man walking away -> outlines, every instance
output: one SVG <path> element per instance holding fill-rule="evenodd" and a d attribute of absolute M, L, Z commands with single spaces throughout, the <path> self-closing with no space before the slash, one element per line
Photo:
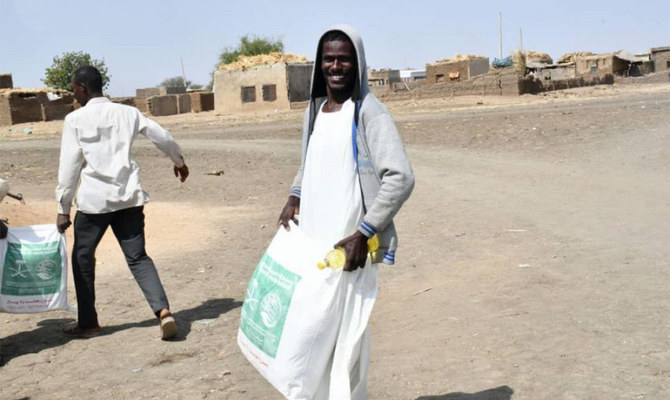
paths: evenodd
<path fill-rule="evenodd" d="M 57 226 L 61 234 L 71 225 L 70 208 L 76 191 L 77 212 L 74 219 L 74 242 L 72 254 L 72 268 L 78 307 L 78 323 L 64 329 L 65 334 L 80 337 L 94 336 L 101 331 L 95 306 L 95 251 L 107 228 L 111 226 L 131 271 L 159 322 L 162 340 L 174 338 L 178 331 L 176 323 L 170 312 L 167 297 L 152 259 L 147 254 L 145 248 L 144 219 L 143 207 L 149 198 L 140 185 L 138 164 L 131 158 L 131 147 L 138 134 L 142 134 L 171 159 L 175 176 L 183 183 L 189 174 L 179 146 L 168 132 L 155 122 L 144 117 L 136 108 L 111 102 L 102 94 L 102 78 L 100 72 L 92 66 L 84 66 L 75 72 L 71 83 L 75 98 L 83 107 L 67 115 L 64 122 L 60 158 L 58 185 L 56 191 L 58 207 Z"/>

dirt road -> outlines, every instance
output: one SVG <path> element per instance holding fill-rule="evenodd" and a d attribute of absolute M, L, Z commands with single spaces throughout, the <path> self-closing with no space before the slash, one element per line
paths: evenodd
<path fill-rule="evenodd" d="M 543 97 L 424 100 L 389 104 L 404 139 L 417 176 L 416 190 L 396 220 L 401 237 L 397 266 L 383 268 L 380 292 L 372 319 L 373 351 L 369 389 L 370 399 L 510 400 L 569 399 L 670 399 L 670 203 L 670 85 L 628 88 L 616 87 L 560 92 Z M 281 398 L 240 355 L 235 342 L 241 304 L 250 273 L 276 230 L 274 225 L 299 162 L 300 112 L 248 117 L 219 117 L 212 114 L 158 120 L 171 128 L 184 150 L 193 175 L 182 185 L 172 176 L 170 162 L 144 139 L 135 144 L 143 182 L 153 201 L 146 208 L 149 252 L 156 262 L 181 329 L 179 342 L 160 342 L 153 317 L 110 235 L 106 237 L 98 253 L 97 303 L 105 335 L 87 340 L 68 340 L 59 330 L 75 316 L 67 312 L 32 315 L 2 314 L 0 328 L 0 399 L 268 399 Z M 30 201 L 24 206 L 6 201 L 0 205 L 0 217 L 8 217 L 12 226 L 55 221 L 54 190 L 58 159 L 58 123 L 36 126 L 30 138 L 0 129 L 0 174 Z M 212 170 L 225 170 L 222 176 L 206 175 Z"/>

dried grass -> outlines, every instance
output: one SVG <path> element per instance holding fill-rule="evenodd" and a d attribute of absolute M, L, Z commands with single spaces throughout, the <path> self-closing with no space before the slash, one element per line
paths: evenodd
<path fill-rule="evenodd" d="M 288 53 L 274 52 L 274 53 L 252 56 L 240 56 L 238 61 L 228 64 L 220 64 L 218 67 L 219 70 L 226 70 L 245 69 L 257 66 L 277 64 L 282 63 L 286 64 L 301 63 L 309 63 L 310 61 L 307 57 L 300 55 L 296 55 Z"/>
<path fill-rule="evenodd" d="M 576 57 L 585 56 L 593 56 L 597 54 L 587 51 L 578 51 L 580 52 L 575 52 L 567 53 L 561 56 L 558 60 L 559 64 L 575 62 Z"/>
<path fill-rule="evenodd" d="M 481 55 L 471 54 L 459 54 L 451 58 L 443 59 L 437 61 L 431 64 L 432 65 L 449 64 L 458 62 L 465 61 L 472 59 L 486 59 L 487 57 Z"/>
<path fill-rule="evenodd" d="M 527 50 L 529 51 L 525 51 L 525 55 L 526 61 L 530 62 L 531 61 L 540 62 L 549 64 L 553 64 L 553 60 L 549 54 L 537 51 L 531 50 Z"/>
<path fill-rule="evenodd" d="M 511 53 L 512 58 L 514 67 L 516 73 L 520 75 L 524 75 L 525 74 L 526 66 L 526 55 L 520 51 L 515 51 Z"/>

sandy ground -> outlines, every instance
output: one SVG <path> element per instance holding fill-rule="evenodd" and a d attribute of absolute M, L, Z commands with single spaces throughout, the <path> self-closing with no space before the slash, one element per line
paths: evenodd
<path fill-rule="evenodd" d="M 670 247 L 670 185 L 670 84 L 588 88 L 517 98 L 471 97 L 389 102 L 418 177 L 415 192 L 397 218 L 401 246 L 396 267 L 383 267 L 380 292 L 372 320 L 373 350 L 369 388 L 370 399 L 511 400 L 564 399 L 670 399 Z M 160 118 L 182 145 L 193 176 L 182 185 L 172 175 L 170 163 L 144 138 L 136 143 L 135 155 L 152 202 L 146 207 L 148 250 L 156 262 L 180 327 L 179 341 L 160 342 L 157 323 L 125 265 L 112 235 L 106 236 L 98 252 L 97 305 L 104 335 L 89 340 L 70 340 L 59 332 L 75 315 L 64 311 L 33 315 L 0 315 L 0 399 L 270 399 L 281 398 L 240 355 L 235 340 L 246 283 L 275 230 L 274 225 L 299 162 L 300 111 L 229 117 L 208 113 Z M 0 127 L 0 176 L 10 179 L 13 189 L 27 196 L 26 206 L 6 199 L 0 206 L 0 214 L 13 226 L 53 222 L 56 210 L 52 198 L 56 180 L 61 122 Z M 222 176 L 206 175 L 212 170 L 225 170 Z M 75 305 L 72 285 L 69 302 Z"/>

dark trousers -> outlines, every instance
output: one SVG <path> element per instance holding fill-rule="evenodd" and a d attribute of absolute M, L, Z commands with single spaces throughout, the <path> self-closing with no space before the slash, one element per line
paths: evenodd
<path fill-rule="evenodd" d="M 169 309 L 168 300 L 152 259 L 146 254 L 145 245 L 143 206 L 139 206 L 109 213 L 99 214 L 89 214 L 77 212 L 74 221 L 74 241 L 72 259 L 72 268 L 78 307 L 78 325 L 82 328 L 87 328 L 99 326 L 95 304 L 95 251 L 106 230 L 110 226 L 123 252 L 129 267 L 134 277 L 153 311 L 157 316 L 161 309 Z"/>

